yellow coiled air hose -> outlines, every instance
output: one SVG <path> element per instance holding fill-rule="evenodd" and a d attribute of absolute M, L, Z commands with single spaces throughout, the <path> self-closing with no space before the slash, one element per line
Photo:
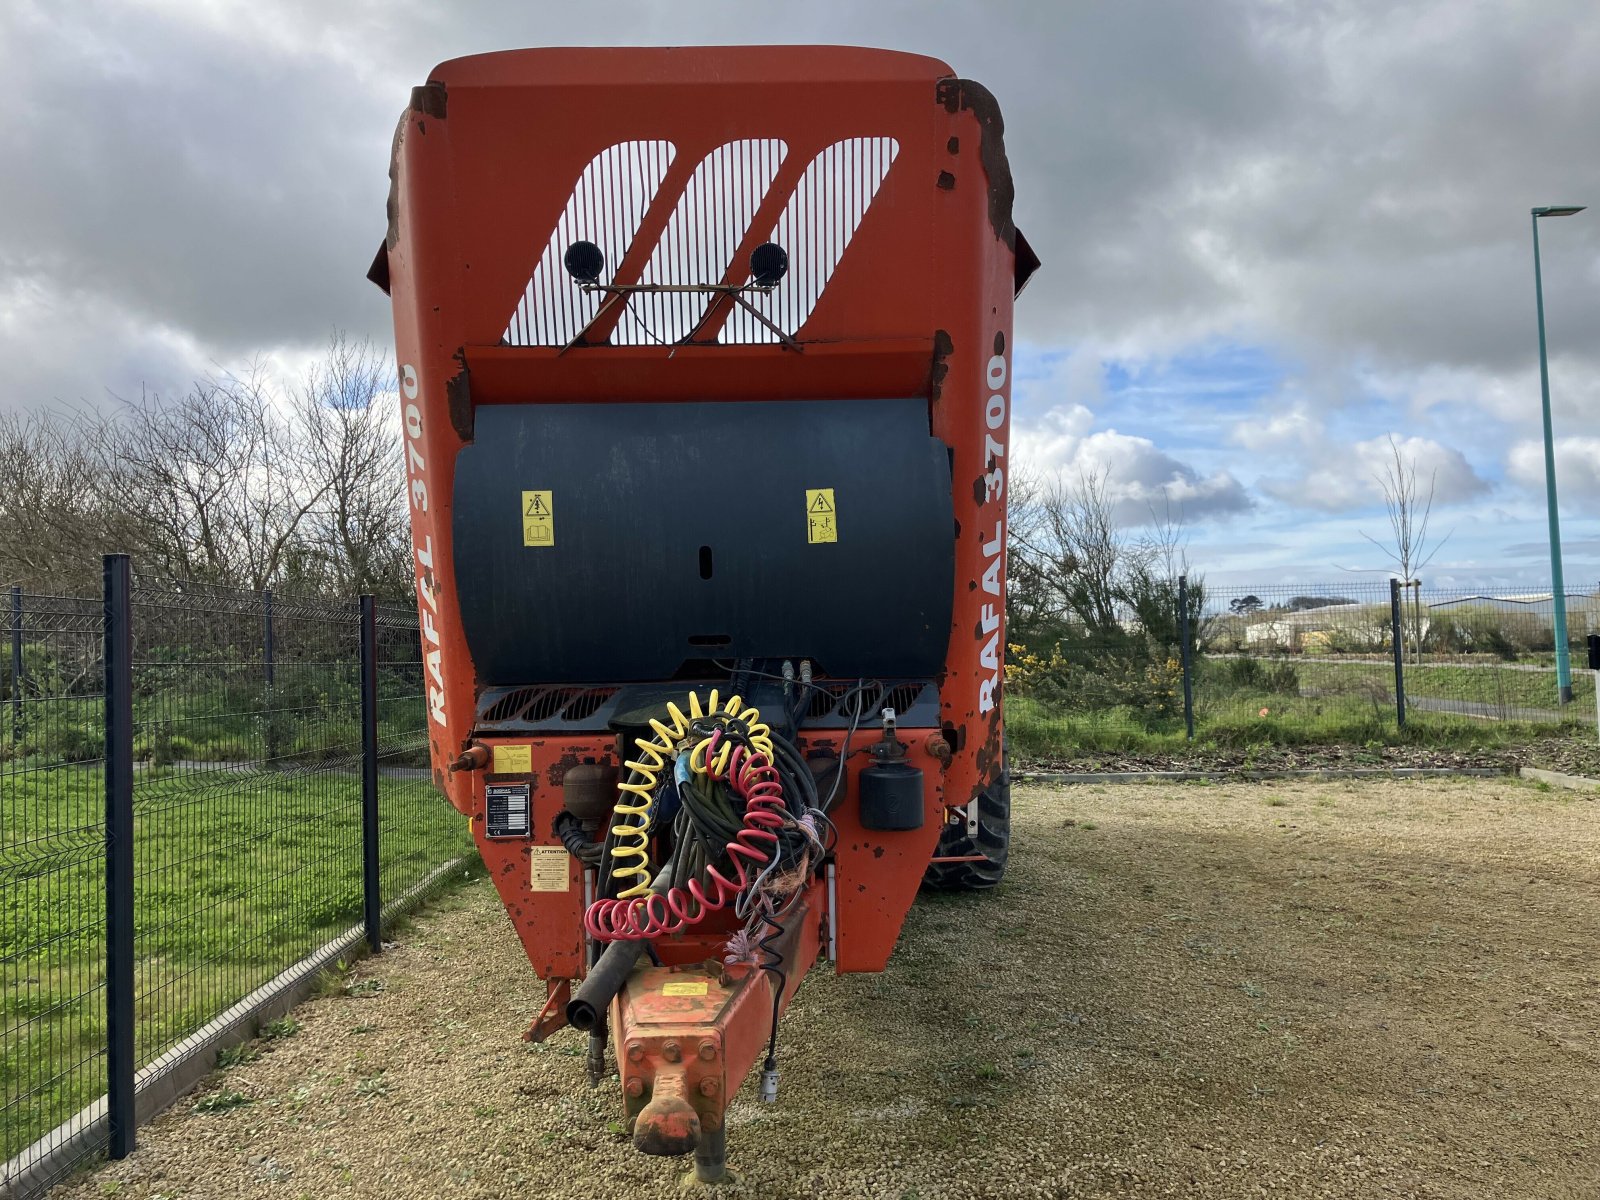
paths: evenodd
<path fill-rule="evenodd" d="M 719 692 L 713 688 L 704 709 L 697 694 L 691 691 L 687 697 L 688 715 L 674 703 L 667 704 L 668 721 L 649 720 L 656 737 L 637 741 L 638 758 L 624 763 L 628 775 L 618 788 L 624 794 L 615 805 L 610 852 L 612 880 L 633 881 L 616 895 L 624 901 L 649 895 L 653 876 L 647 847 L 659 774 L 682 749 L 692 721 L 716 714 L 737 717 L 748 728 L 750 741 L 765 754 L 772 756 L 770 727 L 761 723 L 758 709 L 745 707 L 741 698 L 734 694 L 719 708 Z M 710 738 L 701 740 L 691 752 L 690 769 L 705 774 L 705 754 Z M 733 746 L 730 741 L 721 749 L 713 765 L 718 772 L 724 771 Z"/>

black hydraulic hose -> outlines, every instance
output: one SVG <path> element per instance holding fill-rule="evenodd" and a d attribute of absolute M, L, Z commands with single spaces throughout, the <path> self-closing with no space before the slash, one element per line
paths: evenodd
<path fill-rule="evenodd" d="M 553 825 L 553 831 L 571 855 L 587 866 L 599 866 L 603 849 L 602 843 L 592 841 L 577 817 L 564 809 L 556 818 Z"/>
<path fill-rule="evenodd" d="M 611 942 L 592 966 L 583 982 L 573 994 L 566 1008 L 567 1023 L 580 1031 L 589 1032 L 604 1022 L 606 1010 L 625 983 L 635 964 L 648 944 L 644 941 L 619 941 Z M 674 862 L 668 862 L 660 871 L 651 885 L 652 892 L 663 893 L 670 887 Z"/>
<path fill-rule="evenodd" d="M 642 941 L 615 941 L 610 944 L 591 968 L 586 978 L 570 999 L 566 1011 L 568 1023 L 580 1031 L 589 1032 L 600 1026 L 611 1001 L 621 989 L 647 944 Z"/>

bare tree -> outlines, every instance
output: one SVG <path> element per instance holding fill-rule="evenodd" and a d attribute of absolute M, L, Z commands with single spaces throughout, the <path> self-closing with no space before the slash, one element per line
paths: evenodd
<path fill-rule="evenodd" d="M 1053 586 L 1046 506 L 1046 487 L 1037 475 L 1019 466 L 1007 477 L 1007 607 L 1008 637 L 1015 642 L 1043 644 L 1053 639 L 1066 615 L 1058 590 Z"/>
<path fill-rule="evenodd" d="M 98 552 L 133 545 L 139 536 L 138 520 L 108 485 L 103 464 L 94 447 L 94 420 L 88 417 L 48 413 L 12 414 L 0 417 L 0 568 L 6 579 L 21 582 L 36 590 L 77 591 L 93 587 L 99 575 Z"/>
<path fill-rule="evenodd" d="M 1043 480 L 1029 475 L 1012 476 L 1011 485 L 1009 578 L 1012 582 L 1008 598 L 1016 630 L 1042 633 L 1049 629 L 1057 640 L 1072 627 L 1095 642 L 1119 642 L 1127 630 L 1131 585 L 1153 579 L 1163 567 L 1182 566 L 1184 541 L 1180 516 L 1173 514 L 1149 536 L 1134 538 L 1119 524 L 1106 470 L 1083 472 L 1074 479 Z"/>
<path fill-rule="evenodd" d="M 152 576 L 251 588 L 278 586 L 324 595 L 369 592 L 398 599 L 411 591 L 409 528 L 392 369 L 369 345 L 334 336 L 325 355 L 290 392 L 259 367 L 203 378 L 176 399 L 150 394 L 120 404 L 112 413 L 0 415 L 0 573 L 33 589 L 85 590 L 96 587 L 101 553 L 126 550 Z"/>
<path fill-rule="evenodd" d="M 258 590 L 274 582 L 309 511 L 320 502 L 328 487 L 308 470 L 309 434 L 282 414 L 263 371 L 255 366 L 242 376 L 212 377 L 199 381 L 176 403 L 148 396 L 129 404 L 99 427 L 97 440 L 105 477 L 143 521 L 147 534 L 139 551 L 154 568 L 169 577 L 236 584 Z"/>
<path fill-rule="evenodd" d="M 411 585 L 410 540 L 404 488 L 405 475 L 389 364 L 366 343 L 354 344 L 335 334 L 324 361 L 311 369 L 295 400 L 295 418 L 306 434 L 306 467 L 321 496 L 299 531 L 290 576 L 305 579 L 315 590 L 347 594 L 403 595 Z"/>
<path fill-rule="evenodd" d="M 1407 457 L 1391 433 L 1387 438 L 1389 455 L 1381 474 L 1373 475 L 1382 490 L 1391 530 L 1391 542 L 1382 542 L 1363 531 L 1362 536 L 1390 557 L 1400 575 L 1402 586 L 1411 590 L 1413 599 L 1413 637 L 1415 661 L 1421 662 L 1422 624 L 1419 575 L 1449 540 L 1453 529 L 1436 542 L 1430 542 L 1430 522 L 1435 493 L 1437 470 L 1428 475 L 1425 492 L 1419 479 L 1415 456 Z"/>
<path fill-rule="evenodd" d="M 1082 473 L 1071 483 L 1057 481 L 1048 492 L 1045 503 L 1045 522 L 1052 551 L 1051 572 L 1069 613 L 1092 635 L 1106 636 L 1120 630 L 1118 580 L 1130 548 L 1129 540 L 1116 524 L 1107 484 L 1108 474 L 1103 469 Z"/>

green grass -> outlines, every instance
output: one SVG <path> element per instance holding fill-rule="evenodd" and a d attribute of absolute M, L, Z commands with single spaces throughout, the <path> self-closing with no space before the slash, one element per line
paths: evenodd
<path fill-rule="evenodd" d="M 1057 709 L 1027 697 L 1007 696 L 1006 726 L 1013 752 L 1022 758 L 1043 759 L 1114 753 L 1182 756 L 1199 749 L 1239 750 L 1254 747 L 1302 747 L 1345 744 L 1364 747 L 1403 746 L 1468 749 L 1516 746 L 1586 726 L 1592 714 L 1581 702 L 1573 706 L 1573 720 L 1564 723 L 1499 720 L 1411 709 L 1406 730 L 1398 729 L 1392 698 L 1353 691 L 1310 697 L 1263 691 L 1211 692 L 1197 688 L 1195 742 L 1188 741 L 1182 716 L 1154 718 L 1127 706 L 1084 712 Z"/>
<path fill-rule="evenodd" d="M 317 761 L 356 756 L 360 753 L 360 698 L 355 663 L 281 664 L 274 686 L 265 685 L 257 664 L 146 664 L 136 667 L 134 683 L 134 759 L 163 767 L 178 762 Z M 22 735 L 0 746 L 0 758 L 36 765 L 95 760 L 103 755 L 103 704 L 99 695 L 74 689 L 95 686 L 93 678 L 67 681 L 47 663 L 36 662 L 29 680 L 36 694 L 24 702 Z M 386 758 L 394 764 L 426 765 L 426 747 L 413 735 L 427 724 L 418 681 L 384 670 L 379 678 L 379 744 L 402 748 Z"/>
<path fill-rule="evenodd" d="M 1518 670 L 1492 666 L 1474 667 L 1426 664 L 1406 664 L 1403 671 L 1407 696 L 1466 701 L 1501 708 L 1529 708 L 1554 710 L 1558 705 L 1555 671 Z M 1391 692 L 1393 687 L 1393 665 L 1364 663 L 1341 664 L 1315 662 L 1302 665 L 1299 673 L 1306 686 L 1331 685 L 1380 685 Z M 1592 674 L 1581 670 L 1573 673 L 1574 701 L 1586 704 L 1586 715 L 1592 712 L 1594 689 Z"/>
<path fill-rule="evenodd" d="M 135 778 L 137 1058 L 142 1065 L 361 917 L 360 782 L 354 772 L 147 771 Z M 104 1000 L 104 779 L 97 766 L 23 770 L 0 779 L 0 971 L 0 1021 L 5 1029 L 0 1078 L 8 1103 L 0 1120 L 0 1154 L 7 1158 L 103 1092 Z M 447 858 L 472 851 L 467 824 L 425 780 L 382 779 L 380 851 L 387 896 L 397 895 Z"/>

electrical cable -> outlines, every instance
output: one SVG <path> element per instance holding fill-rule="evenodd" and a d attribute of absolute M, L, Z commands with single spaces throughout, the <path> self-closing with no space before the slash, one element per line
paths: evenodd
<path fill-rule="evenodd" d="M 691 693 L 687 721 L 677 705 L 667 706 L 671 724 L 651 720 L 657 738 L 640 744 L 638 759 L 629 763 L 630 793 L 646 802 L 617 808 L 644 808 L 643 821 L 614 824 L 603 851 L 608 862 L 620 852 L 626 860 L 619 876 L 639 869 L 615 838 L 643 830 L 640 840 L 648 840 L 652 817 L 659 814 L 672 845 L 669 861 L 645 896 L 600 894 L 585 910 L 584 927 L 596 942 L 642 942 L 655 961 L 653 940 L 679 932 L 730 904 L 745 926 L 730 942 L 730 962 L 745 960 L 769 975 L 772 988 L 771 1024 L 759 1090 L 763 1101 L 776 1100 L 778 1031 L 789 965 L 780 946 L 806 893 L 808 881 L 837 843 L 840 833 L 826 812 L 839 797 L 852 740 L 867 709 L 882 699 L 883 685 L 861 679 L 838 699 L 853 714 L 826 802 L 820 797 L 817 778 L 793 741 L 774 734 L 736 694 L 720 709 L 716 691 L 704 711 Z M 657 783 L 670 760 L 670 777 Z"/>
<path fill-rule="evenodd" d="M 749 868 L 765 869 L 783 861 L 780 831 L 792 822 L 770 728 L 735 694 L 719 707 L 719 692 L 712 691 L 708 708 L 701 711 L 697 695 L 690 692 L 688 720 L 674 703 L 667 706 L 672 726 L 651 719 L 658 740 L 640 743 L 641 760 L 629 763 L 632 794 L 647 796 L 643 823 L 614 824 L 613 832 L 648 831 L 655 781 L 673 753 L 673 778 L 687 830 L 694 828 L 698 837 L 678 840 L 669 876 L 676 884 L 660 894 L 647 888 L 643 895 L 627 891 L 595 899 L 584 915 L 585 926 L 592 937 L 602 941 L 652 939 L 701 921 L 708 912 L 724 907 L 752 885 Z M 732 828 L 715 857 L 729 860 L 732 877 L 713 865 L 708 852 L 703 871 L 691 871 L 690 854 Z M 731 805 L 724 811 L 712 799 L 715 789 L 702 796 L 697 789 L 701 780 L 710 785 L 722 783 L 743 803 L 744 811 L 735 824 Z M 609 856 L 632 857 L 635 847 L 608 844 Z M 685 752 L 682 737 L 688 732 L 699 738 Z M 614 873 L 629 874 L 641 869 L 631 862 Z"/>
<path fill-rule="evenodd" d="M 604 849 L 601 895 L 607 898 L 617 878 L 634 881 L 616 894 L 619 900 L 630 901 L 650 896 L 652 872 L 648 845 L 660 772 L 678 751 L 693 723 L 719 711 L 719 691 L 712 689 L 706 709 L 702 709 L 697 692 L 688 692 L 688 714 L 673 703 L 666 705 L 670 724 L 653 717 L 648 721 L 656 737 L 635 741 L 638 758 L 624 762 L 628 775 L 618 789 L 632 799 L 631 804 L 618 797 Z M 725 707 L 727 717 L 737 717 L 744 705 L 738 696 L 730 696 Z M 759 711 L 746 709 L 747 722 L 759 722 Z M 751 725 L 765 734 L 766 726 Z"/>
<path fill-rule="evenodd" d="M 845 767 L 850 754 L 850 744 L 858 728 L 862 716 L 868 706 L 860 701 L 866 693 L 867 679 L 860 679 L 854 687 L 842 695 L 839 702 L 842 707 L 851 697 L 855 700 L 851 724 L 846 734 L 832 785 L 827 799 L 820 807 L 825 815 L 830 812 L 838 797 L 846 772 Z M 883 684 L 873 679 L 872 684 L 879 690 L 873 704 L 880 704 L 884 691 Z"/>

